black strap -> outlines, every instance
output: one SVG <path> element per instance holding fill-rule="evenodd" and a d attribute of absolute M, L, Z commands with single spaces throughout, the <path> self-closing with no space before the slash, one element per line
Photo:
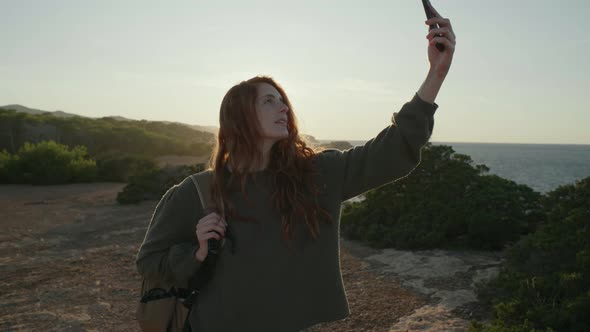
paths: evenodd
<path fill-rule="evenodd" d="M 185 320 L 183 328 L 183 332 L 192 332 L 192 328 L 190 324 L 189 317 L 190 319 L 190 314 L 192 310 L 192 307 L 190 307 L 188 311 L 187 316 Z"/>
<path fill-rule="evenodd" d="M 171 291 L 166 291 L 165 289 L 161 288 L 153 288 L 155 289 L 150 289 L 147 293 L 143 295 L 140 301 L 143 303 L 146 303 L 150 301 L 166 298 L 174 296 Z"/>
<path fill-rule="evenodd" d="M 218 255 L 209 254 L 194 277 L 191 279 L 191 284 L 194 288 L 184 290 L 188 292 L 186 297 L 181 300 L 184 306 L 189 309 L 185 320 L 183 328 L 183 332 L 192 332 L 192 328 L 190 324 L 190 314 L 197 302 L 197 297 L 200 292 L 212 277 L 213 271 L 217 261 Z"/>
<path fill-rule="evenodd" d="M 197 292 L 193 295 L 198 295 L 198 294 L 212 278 L 215 265 L 217 264 L 218 255 L 212 254 L 210 252 L 195 275 L 191 280 L 191 289 Z"/>

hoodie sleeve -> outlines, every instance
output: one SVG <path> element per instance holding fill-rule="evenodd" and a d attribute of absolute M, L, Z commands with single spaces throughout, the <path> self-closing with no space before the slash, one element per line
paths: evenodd
<path fill-rule="evenodd" d="M 439 105 L 423 101 L 416 93 L 412 100 L 404 104 L 399 112 L 394 114 L 391 120 L 392 124 L 385 128 L 375 137 L 362 146 L 357 146 L 344 151 L 332 149 L 325 150 L 319 153 L 318 159 L 321 164 L 334 179 L 335 185 L 340 191 L 341 201 L 347 200 L 368 191 L 409 175 L 421 162 L 421 149 L 430 139 L 433 130 L 434 120 L 433 116 Z"/>
<path fill-rule="evenodd" d="M 200 267 L 200 262 L 196 260 L 194 255 L 198 247 L 198 241 L 195 234 L 195 227 L 203 212 L 198 195 L 193 183 L 188 178 L 179 184 L 172 186 L 163 196 L 157 205 L 153 214 L 143 242 L 136 256 L 136 263 L 138 271 L 143 278 L 151 280 L 164 280 L 180 285 L 187 283 Z"/>

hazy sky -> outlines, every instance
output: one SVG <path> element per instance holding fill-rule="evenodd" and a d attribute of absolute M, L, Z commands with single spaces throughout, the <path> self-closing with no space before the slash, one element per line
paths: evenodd
<path fill-rule="evenodd" d="M 119 115 L 135 119 L 178 121 L 194 124 L 218 126 L 219 106 L 223 96 L 232 85 L 258 74 L 272 75 L 285 89 L 292 101 L 303 132 L 321 139 L 365 140 L 371 138 L 388 125 L 391 115 L 413 96 L 425 78 L 428 68 L 425 16 L 420 0 L 392 1 L 146 1 L 12 1 L 0 0 L 0 105 L 17 104 L 49 111 L 59 110 L 93 117 Z M 457 36 L 457 46 L 451 70 L 436 100 L 438 104 L 432 141 L 590 144 L 590 108 L 587 103 L 590 92 L 590 38 L 587 1 L 504 0 L 488 1 L 460 0 L 431 0 L 444 17 L 450 18 Z"/>

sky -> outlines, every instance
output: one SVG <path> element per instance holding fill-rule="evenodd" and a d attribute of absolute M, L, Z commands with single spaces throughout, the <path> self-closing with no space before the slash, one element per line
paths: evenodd
<path fill-rule="evenodd" d="M 321 1 L 148 1 L 64 1 L 0 0 L 0 105 L 17 104 L 48 111 L 58 110 L 93 117 L 118 115 L 134 119 L 173 121 L 218 127 L 220 100 L 233 85 L 257 75 L 270 75 L 282 85 L 291 101 L 302 132 L 321 140 L 369 140 L 390 124 L 390 117 L 412 98 L 426 77 L 428 65 L 425 15 L 420 1 Z M 442 16 L 450 19 L 458 40 L 451 68 L 435 101 L 438 106 L 431 142 L 474 142 L 564 144 L 590 144 L 590 110 L 587 99 L 590 92 L 590 35 L 588 29 L 588 6 L 586 1 L 506 0 L 487 1 L 461 0 L 431 0 Z"/>

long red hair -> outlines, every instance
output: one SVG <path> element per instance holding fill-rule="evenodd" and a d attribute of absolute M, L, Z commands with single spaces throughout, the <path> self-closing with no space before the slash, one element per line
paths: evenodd
<path fill-rule="evenodd" d="M 333 222 L 331 216 L 317 203 L 318 188 L 313 178 L 318 173 L 311 161 L 321 149 L 311 149 L 299 135 L 298 122 L 289 99 L 281 86 L 268 76 L 257 76 L 232 87 L 223 98 L 220 109 L 220 127 L 216 143 L 207 167 L 214 172 L 211 189 L 211 197 L 218 207 L 223 199 L 227 221 L 253 221 L 237 215 L 234 205 L 228 200 L 228 190 L 235 188 L 235 184 L 241 184 L 241 190 L 246 200 L 250 202 L 245 191 L 245 186 L 250 166 L 261 162 L 263 157 L 258 147 L 262 140 L 261 128 L 256 115 L 255 101 L 257 96 L 257 84 L 267 83 L 273 86 L 281 95 L 285 104 L 289 107 L 288 118 L 288 137 L 277 141 L 271 149 L 267 169 L 271 174 L 274 192 L 271 197 L 271 202 L 281 215 L 282 231 L 282 238 L 288 242 L 294 238 L 294 223 L 303 221 L 314 241 L 319 236 L 320 213 L 325 217 L 324 222 Z M 224 169 L 227 165 L 229 156 L 231 156 L 232 169 L 230 179 L 224 179 Z"/>

